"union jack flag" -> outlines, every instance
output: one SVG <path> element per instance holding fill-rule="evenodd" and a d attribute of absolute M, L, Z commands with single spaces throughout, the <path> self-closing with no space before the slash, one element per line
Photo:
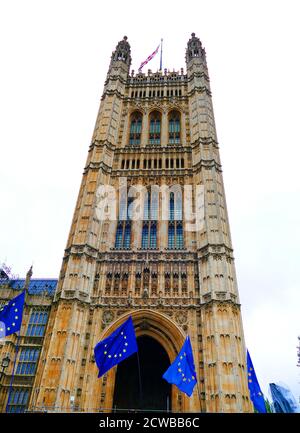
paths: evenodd
<path fill-rule="evenodd" d="M 140 73 L 142 69 L 155 55 L 156 55 L 159 49 L 160 45 L 161 44 L 159 44 L 156 49 L 152 54 L 148 56 L 146 60 L 142 62 L 138 70 Z"/>

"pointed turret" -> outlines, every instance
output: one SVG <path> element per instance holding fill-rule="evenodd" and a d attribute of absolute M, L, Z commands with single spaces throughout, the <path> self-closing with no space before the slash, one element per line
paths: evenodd
<path fill-rule="evenodd" d="M 130 46 L 127 40 L 127 36 L 124 36 L 122 40 L 118 43 L 115 50 L 112 54 L 112 62 L 117 62 L 121 61 L 127 64 L 129 69 L 131 62 L 131 53 Z"/>
<path fill-rule="evenodd" d="M 205 50 L 202 46 L 202 44 L 199 38 L 195 36 L 195 33 L 192 33 L 187 45 L 186 54 L 186 62 L 187 64 L 194 59 L 198 59 L 206 63 L 206 54 Z"/>
<path fill-rule="evenodd" d="M 110 94 L 117 91 L 120 94 L 124 96 L 125 84 L 129 75 L 130 68 L 131 62 L 131 51 L 130 46 L 127 40 L 127 36 L 124 36 L 122 40 L 118 42 L 118 43 L 114 51 L 112 52 L 111 59 L 104 88 L 103 98 L 105 94 Z"/>
<path fill-rule="evenodd" d="M 206 59 L 206 53 L 199 38 L 193 32 L 187 44 L 186 55 L 186 64 L 188 80 L 188 88 L 189 92 L 193 92 L 197 89 L 206 90 L 210 95 L 210 88 L 208 71 Z"/>
<path fill-rule="evenodd" d="M 32 266 L 31 266 L 26 275 L 26 277 L 24 287 L 25 291 L 28 292 L 28 290 L 31 278 L 33 274 L 32 270 Z"/>
<path fill-rule="evenodd" d="M 119 41 L 115 49 L 112 53 L 111 58 L 108 74 L 109 76 L 113 76 L 121 74 L 126 78 L 129 73 L 131 62 L 131 49 L 128 40 L 127 36 L 123 36 L 123 40 Z"/>

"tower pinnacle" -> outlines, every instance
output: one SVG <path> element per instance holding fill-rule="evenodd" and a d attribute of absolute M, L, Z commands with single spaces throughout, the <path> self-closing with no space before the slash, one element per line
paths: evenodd
<path fill-rule="evenodd" d="M 125 35 L 121 41 L 119 41 L 114 52 L 112 54 L 112 61 L 121 61 L 125 62 L 128 66 L 129 67 L 131 63 L 131 51 L 130 46 L 128 42 L 128 37 Z"/>
<path fill-rule="evenodd" d="M 199 38 L 197 37 L 196 36 L 194 32 L 191 35 L 191 37 L 188 42 L 186 52 L 186 63 L 190 62 L 193 58 L 201 58 L 205 61 L 205 50 L 206 49 L 202 48 L 202 44 Z"/>
<path fill-rule="evenodd" d="M 28 290 L 31 278 L 33 274 L 32 268 L 33 268 L 32 264 L 26 275 L 26 278 L 24 288 L 27 292 Z"/>

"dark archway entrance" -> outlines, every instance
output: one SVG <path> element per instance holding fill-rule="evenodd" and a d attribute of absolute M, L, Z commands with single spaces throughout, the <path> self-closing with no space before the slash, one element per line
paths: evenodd
<path fill-rule="evenodd" d="M 113 404 L 113 409 L 119 411 L 123 409 L 156 410 L 171 410 L 171 386 L 161 377 L 170 365 L 170 361 L 166 351 L 155 339 L 147 336 L 142 336 L 137 339 L 139 353 L 142 388 L 142 397 L 140 393 L 137 353 L 134 354 L 118 365 L 116 375 Z"/>

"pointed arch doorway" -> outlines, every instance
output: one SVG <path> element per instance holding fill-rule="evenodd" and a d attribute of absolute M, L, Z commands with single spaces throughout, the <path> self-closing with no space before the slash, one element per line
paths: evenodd
<path fill-rule="evenodd" d="M 162 377 L 163 373 L 166 371 L 170 364 L 169 356 L 161 344 L 155 339 L 146 335 L 141 335 L 137 340 L 140 365 L 141 391 L 140 385 L 137 354 L 134 354 L 118 365 L 116 374 L 113 401 L 113 410 L 119 411 L 126 410 L 157 410 L 167 411 L 171 410 L 172 405 L 171 398 L 171 385 L 166 382 Z"/>

